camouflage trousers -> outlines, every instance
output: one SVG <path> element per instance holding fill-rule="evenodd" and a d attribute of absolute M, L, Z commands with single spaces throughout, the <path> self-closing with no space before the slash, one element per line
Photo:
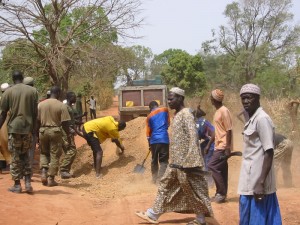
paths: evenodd
<path fill-rule="evenodd" d="M 40 167 L 48 169 L 48 175 L 50 176 L 56 176 L 59 168 L 59 160 L 62 153 L 62 131 L 60 127 L 41 127 L 39 131 L 39 136 L 40 152 L 41 150 L 40 157 Z"/>
<path fill-rule="evenodd" d="M 11 154 L 11 159 L 10 172 L 13 180 L 19 180 L 23 178 L 23 176 L 30 175 L 32 174 L 32 171 L 28 153 L 32 143 L 32 134 L 30 133 L 28 134 L 9 134 L 8 141 L 8 148 Z"/>
<path fill-rule="evenodd" d="M 71 136 L 71 141 L 70 145 L 68 144 L 67 137 L 64 131 L 63 133 L 63 146 L 64 156 L 61 162 L 60 169 L 61 172 L 70 172 L 72 163 L 73 163 L 76 155 L 77 151 L 74 139 L 74 135 Z"/>
<path fill-rule="evenodd" d="M 291 165 L 293 149 L 293 143 L 289 139 L 285 139 L 275 148 L 274 153 L 274 163 L 276 174 L 278 173 L 280 167 L 281 167 L 283 176 L 284 184 L 287 187 L 291 187 L 292 185 L 292 178 Z"/>

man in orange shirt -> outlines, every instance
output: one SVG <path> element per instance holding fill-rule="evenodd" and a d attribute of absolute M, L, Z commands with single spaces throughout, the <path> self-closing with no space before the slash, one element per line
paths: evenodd
<path fill-rule="evenodd" d="M 215 182 L 216 186 L 215 203 L 223 203 L 226 198 L 228 187 L 228 165 L 226 156 L 230 154 L 232 146 L 232 117 L 230 112 L 223 104 L 224 95 L 222 91 L 218 89 L 211 92 L 211 100 L 212 104 L 216 109 L 215 115 L 213 120 L 215 128 L 215 147 L 213 155 L 208 163 L 208 168 L 211 170 L 213 178 Z"/>

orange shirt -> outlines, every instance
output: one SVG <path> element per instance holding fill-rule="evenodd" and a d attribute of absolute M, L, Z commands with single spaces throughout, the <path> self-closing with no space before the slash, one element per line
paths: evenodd
<path fill-rule="evenodd" d="M 224 150 L 227 144 L 226 141 L 226 132 L 230 130 L 232 130 L 233 126 L 232 121 L 232 117 L 230 111 L 224 106 L 222 106 L 215 112 L 214 119 L 213 118 L 215 129 L 215 149 L 220 150 Z"/>

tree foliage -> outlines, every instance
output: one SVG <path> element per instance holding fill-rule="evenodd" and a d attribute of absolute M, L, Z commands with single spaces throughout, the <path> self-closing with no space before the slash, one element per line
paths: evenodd
<path fill-rule="evenodd" d="M 270 93 L 275 92 L 279 93 L 294 75 L 291 75 L 291 68 L 295 66 L 296 58 L 295 52 L 300 40 L 300 27 L 292 23 L 293 15 L 289 12 L 292 5 L 291 0 L 242 0 L 227 5 L 224 14 L 228 20 L 227 25 L 221 26 L 218 33 L 214 33 L 214 39 L 204 42 L 202 46 L 206 72 L 210 81 L 231 87 L 235 87 L 247 82 L 256 82 L 264 86 L 270 90 L 273 83 L 275 89 Z M 272 82 L 266 82 L 272 78 Z"/>
<path fill-rule="evenodd" d="M 131 47 L 123 49 L 123 52 L 121 53 L 122 57 L 121 57 L 123 61 L 122 62 L 121 70 L 119 72 L 119 78 L 120 82 L 125 83 L 128 85 L 132 85 L 132 81 L 138 79 L 146 79 L 151 78 L 148 76 L 151 76 L 150 69 L 150 64 L 153 58 L 153 54 L 151 49 L 147 47 L 139 45 L 136 45 Z"/>
<path fill-rule="evenodd" d="M 82 57 L 87 59 L 90 55 L 89 49 L 96 44 L 103 43 L 117 43 L 117 37 L 132 37 L 128 34 L 128 30 L 140 26 L 141 20 L 136 18 L 139 11 L 140 4 L 139 0 L 126 1 L 118 0 L 107 1 L 105 0 L 93 0 L 89 1 L 73 0 L 66 1 L 60 0 L 45 1 L 35 0 L 23 0 L 16 3 L 12 1 L 6 2 L 5 6 L 0 7 L 0 45 L 5 46 L 22 38 L 27 40 L 26 45 L 30 46 L 35 51 L 36 55 L 32 60 L 37 59 L 34 63 L 43 70 L 43 74 L 47 74 L 51 83 L 62 87 L 65 92 L 68 88 L 69 81 L 71 74 L 74 74 L 74 68 L 81 64 Z"/>
<path fill-rule="evenodd" d="M 167 59 L 166 63 L 163 67 L 161 74 L 166 84 L 170 86 L 176 86 L 184 89 L 187 95 L 193 96 L 201 96 L 206 88 L 206 79 L 203 71 L 204 71 L 202 58 L 198 55 L 193 56 L 184 51 L 180 50 L 166 50 L 161 56 L 157 56 L 157 58 L 161 58 L 163 63 L 163 60 Z"/>

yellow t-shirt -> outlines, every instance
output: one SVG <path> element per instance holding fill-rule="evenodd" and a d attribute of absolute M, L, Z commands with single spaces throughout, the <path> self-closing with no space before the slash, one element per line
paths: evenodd
<path fill-rule="evenodd" d="M 94 132 L 94 136 L 99 139 L 99 142 L 102 143 L 108 138 L 115 139 L 119 139 L 118 122 L 116 122 L 112 116 L 109 116 L 97 119 L 96 119 L 89 121 L 84 124 L 84 128 L 86 132 L 87 133 Z"/>

